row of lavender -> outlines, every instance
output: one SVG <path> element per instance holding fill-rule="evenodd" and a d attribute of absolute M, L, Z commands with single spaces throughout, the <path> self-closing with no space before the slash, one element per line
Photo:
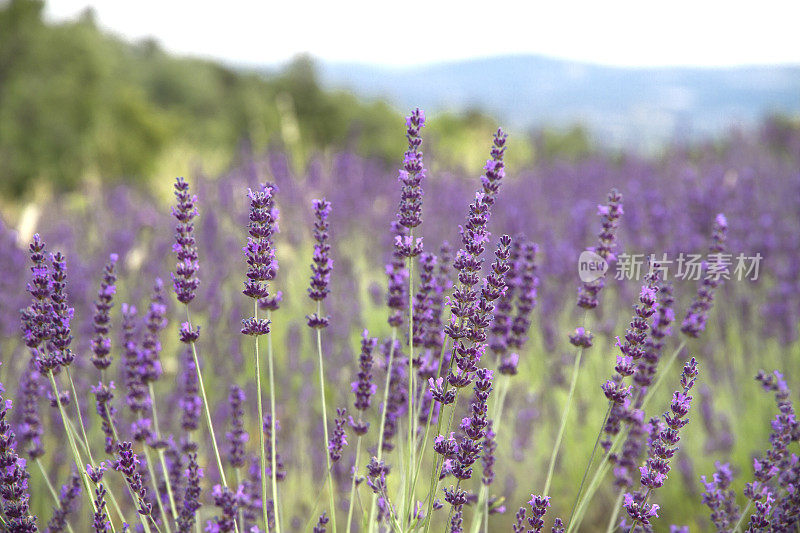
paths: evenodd
<path fill-rule="evenodd" d="M 711 254 L 727 251 L 765 256 L 758 283 L 726 283 L 723 302 L 737 311 L 717 314 L 719 329 L 746 327 L 791 346 L 797 322 L 796 273 L 798 205 L 784 200 L 799 192 L 795 138 L 785 139 L 788 151 L 772 154 L 753 139 L 733 138 L 733 148 L 709 161 L 676 151 L 663 163 L 592 161 L 571 168 L 554 166 L 506 178 L 503 163 L 505 137 L 499 133 L 465 223 L 462 213 L 475 182 L 446 175 L 427 179 L 420 150 L 422 114 L 410 116 L 398 218 L 385 242 L 369 230 L 387 223 L 393 179 L 373 163 L 346 156 L 312 163 L 306 176 L 293 178 L 277 155 L 216 180 L 198 180 L 196 188 L 205 206 L 200 219 L 186 182 L 177 182 L 178 244 L 164 238 L 168 222 L 156 206 L 130 191 L 114 190 L 89 199 L 91 208 L 59 215 L 41 231 L 70 258 L 70 289 L 66 293 L 64 256 L 46 257 L 41 240 L 32 244 L 33 281 L 12 235 L 6 234 L 4 291 L 16 305 L 3 314 L 4 382 L 19 382 L 15 448 L 39 465 L 43 478 L 64 477 L 73 458 L 78 474 L 62 495 L 77 499 L 82 482 L 99 530 L 119 528 L 135 504 L 141 530 L 188 531 L 207 518 L 212 501 L 221 508 L 208 525 L 210 531 L 248 530 L 252 526 L 300 530 L 306 517 L 327 510 L 314 527 L 428 529 L 437 519 L 452 530 L 481 530 L 504 522 L 502 496 L 517 497 L 519 492 L 493 486 L 496 461 L 502 474 L 515 468 L 495 452 L 501 427 L 510 441 L 506 396 L 512 405 L 518 371 L 530 374 L 532 364 L 556 367 L 564 335 L 565 288 L 576 284 L 577 254 L 590 243 L 589 199 L 611 182 L 642 201 L 625 201 L 625 215 L 616 192 L 600 210 L 604 223 L 598 253 L 613 264 L 623 250 L 671 254 L 699 251 L 714 230 Z M 561 501 L 554 528 L 577 529 L 605 472 L 613 467 L 626 529 L 648 528 L 658 506 L 650 503 L 653 490 L 662 485 L 687 415 L 698 367 L 694 358 L 687 364 L 665 421 L 645 420 L 644 408 L 670 370 L 655 371 L 673 320 L 673 289 L 664 276 L 647 276 L 612 379 L 602 387 L 609 401 L 598 447 L 576 453 L 591 462 L 574 502 Z M 756 481 L 745 490 L 755 514 L 738 511 L 729 488 L 730 470 L 722 464 L 704 495 L 720 531 L 739 521 L 758 531 L 759 520 L 789 531 L 796 519 L 797 458 L 786 450 L 799 434 L 783 378 L 761 375 L 764 387 L 775 391 L 782 411 L 773 425 L 772 449 L 756 463 Z M 531 498 L 531 517 L 517 512 L 515 530 L 541 530 L 571 408 L 582 399 L 575 395 L 584 350 L 599 342 L 591 335 L 616 332 L 616 304 L 635 300 L 635 283 L 618 283 L 605 306 L 598 305 L 602 280 L 581 286 L 582 325 L 569 337 L 578 354 L 561 369 L 568 395 L 554 424 L 543 494 Z M 680 328 L 688 338 L 701 337 L 719 280 L 707 277 Z M 8 523 L 26 528 L 23 463 L 11 462 Z M 748 221 L 762 204 L 764 232 L 729 229 L 718 208 Z M 331 201 L 313 201 L 315 250 L 308 250 L 302 206 L 323 191 Z M 163 285 L 170 248 L 179 255 L 173 278 L 179 306 L 169 304 Z M 538 246 L 523 237 L 500 237 L 491 267 L 483 256 L 491 246 L 490 217 L 494 228 L 538 238 Z M 303 299 L 296 271 L 313 256 L 310 301 Z M 386 288 L 375 267 L 386 244 L 393 246 Z M 258 338 L 268 338 L 269 384 L 262 384 Z M 366 324 L 358 368 L 353 370 L 352 336 Z M 721 346 L 710 343 L 703 364 L 715 372 Z M 526 345 L 532 309 L 538 300 L 542 314 Z M 101 434 L 107 463 L 95 462 L 91 454 Z M 315 482 L 330 504 L 304 496 Z M 103 481 L 106 466 L 122 472 L 124 481 Z M 68 502 L 56 516 L 52 530 L 65 527 Z M 457 252 L 431 245 L 447 238 L 461 245 Z M 20 320 L 15 308 L 24 308 L 25 339 L 15 335 Z M 334 392 L 354 380 L 355 400 Z M 423 179 L 430 207 L 421 226 Z M 390 311 L 388 326 L 381 319 L 384 290 Z M 250 227 L 245 263 L 242 259 L 243 227 Z M 121 318 L 109 318 L 113 300 L 121 301 Z M 238 296 L 242 279 L 255 307 Z M 265 168 L 276 184 L 256 185 Z M 696 289 L 693 282 L 675 288 L 678 297 Z M 51 439 L 70 443 L 68 451 L 46 445 Z M 180 324 L 181 350 L 168 323 Z M 39 401 L 47 398 L 54 409 L 39 414 Z M 678 357 L 686 342 L 677 342 L 668 363 Z M 238 331 L 255 337 L 255 361 L 252 341 L 243 343 Z M 338 408 L 336 418 L 327 414 L 326 399 Z M 647 457 L 638 491 L 637 465 Z M 260 425 L 258 447 L 247 438 Z M 251 186 L 249 214 L 242 191 Z M 49 418 L 43 446 L 41 417 Z M 106 268 L 99 295 L 96 278 Z M 319 372 L 319 384 L 303 377 Z M 480 460 L 483 476 L 472 476 Z M 451 232 L 461 218 L 461 234 Z M 31 294 L 19 294 L 28 281 Z M 441 480 L 455 480 L 442 491 Z"/>

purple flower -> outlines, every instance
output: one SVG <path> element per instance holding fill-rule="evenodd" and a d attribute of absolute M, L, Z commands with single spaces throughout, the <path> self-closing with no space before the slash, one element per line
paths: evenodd
<path fill-rule="evenodd" d="M 610 262 L 615 259 L 614 250 L 616 243 L 616 233 L 619 225 L 619 221 L 623 215 L 622 196 L 616 189 L 612 189 L 608 196 L 608 204 L 598 206 L 598 214 L 601 218 L 602 228 L 598 235 L 599 245 L 593 251 L 605 260 Z M 596 308 L 599 304 L 599 295 L 604 285 L 604 280 L 601 276 L 598 280 L 583 283 L 578 292 L 577 306 L 588 310 Z"/>
<path fill-rule="evenodd" d="M 124 302 L 121 306 L 122 320 L 122 342 L 123 348 L 125 384 L 127 392 L 126 397 L 126 404 L 137 417 L 147 413 L 150 406 L 150 399 L 148 390 L 143 378 L 145 367 L 145 362 L 137 342 L 138 333 L 136 323 L 137 308 Z"/>
<path fill-rule="evenodd" d="M 244 428 L 244 411 L 243 406 L 246 400 L 244 391 L 238 385 L 231 385 L 229 391 L 228 400 L 231 411 L 231 422 L 232 430 L 226 433 L 227 439 L 229 443 L 228 456 L 228 461 L 233 468 L 242 468 L 245 464 L 245 446 L 248 439 L 248 434 Z"/>
<path fill-rule="evenodd" d="M 413 339 L 415 346 L 423 346 L 430 337 L 429 329 L 438 326 L 434 321 L 433 311 L 432 308 L 435 289 L 435 275 L 438 258 L 433 254 L 427 253 L 422 253 L 419 260 L 420 268 L 420 282 L 417 292 L 414 297 L 413 310 L 414 321 L 413 322 Z"/>
<path fill-rule="evenodd" d="M 96 483 L 94 505 L 96 510 L 93 514 L 93 528 L 96 533 L 106 533 L 110 531 L 110 526 L 106 509 L 106 503 L 105 498 L 107 491 L 102 483 Z"/>
<path fill-rule="evenodd" d="M 200 325 L 193 328 L 191 326 L 188 322 L 184 322 L 181 324 L 180 335 L 180 341 L 186 344 L 190 344 L 195 342 L 198 340 L 200 332 Z"/>
<path fill-rule="evenodd" d="M 509 269 L 508 260 L 510 255 L 511 239 L 507 234 L 500 238 L 495 254 L 496 258 L 492 264 L 491 271 L 484 281 L 479 298 L 478 291 L 464 288 L 464 292 L 470 294 L 455 296 L 459 289 L 454 294 L 454 301 L 457 297 L 460 301 L 452 305 L 453 314 L 460 318 L 447 329 L 448 333 L 454 340 L 453 356 L 455 364 L 451 368 L 448 378 L 449 385 L 460 388 L 468 385 L 486 348 L 487 331 L 493 319 L 494 303 L 505 291 L 505 276 Z M 463 309 L 468 309 L 467 314 L 461 314 Z"/>
<path fill-rule="evenodd" d="M 26 461 L 18 457 L 14 447 L 14 434 L 7 420 L 8 411 L 12 408 L 12 401 L 3 399 L 4 388 L 0 382 L 0 466 L 0 497 L 2 497 L 3 511 L 10 531 L 22 533 L 33 533 L 37 531 L 36 518 L 30 514 L 29 503 L 28 483 L 29 475 L 26 469 Z"/>
<path fill-rule="evenodd" d="M 504 155 L 507 136 L 500 127 L 494 134 L 492 147 L 490 151 L 491 158 L 487 161 L 484 167 L 485 173 L 481 178 L 483 189 L 491 206 L 494 203 L 501 183 L 505 175 Z"/>
<path fill-rule="evenodd" d="M 715 464 L 716 470 L 710 482 L 705 476 L 701 476 L 701 481 L 705 487 L 702 497 L 702 503 L 710 508 L 712 522 L 719 532 L 729 531 L 739 518 L 739 509 L 736 503 L 736 493 L 730 488 L 733 480 L 733 471 L 728 463 L 721 464 L 718 460 Z"/>
<path fill-rule="evenodd" d="M 425 177 L 425 170 L 423 162 L 423 154 L 419 149 L 422 142 L 420 131 L 425 125 L 425 117 L 424 112 L 417 108 L 406 120 L 408 145 L 408 149 L 404 155 L 403 167 L 400 171 L 398 178 L 402 185 L 400 202 L 397 217 L 399 224 L 406 228 L 412 229 L 420 225 L 422 221 L 422 212 L 423 192 L 421 184 Z M 416 255 L 413 245 L 402 252 L 405 257 Z"/>
<path fill-rule="evenodd" d="M 748 531 L 758 531 L 770 513 L 776 494 L 774 490 L 774 480 L 777 476 L 778 485 L 788 493 L 786 497 L 781 499 L 775 509 L 775 526 L 789 525 L 794 521 L 790 517 L 797 513 L 791 509 L 796 508 L 797 484 L 800 479 L 800 462 L 796 455 L 788 453 L 788 447 L 791 442 L 800 440 L 800 425 L 797 420 L 791 399 L 791 393 L 781 373 L 776 370 L 772 375 L 760 370 L 756 378 L 765 390 L 774 393 L 779 412 L 773 420 L 770 438 L 771 447 L 763 456 L 754 458 L 753 463 L 755 481 L 745 484 L 744 496 L 756 503 L 756 512 L 751 516 Z"/>
<path fill-rule="evenodd" d="M 649 276 L 641 289 L 638 303 L 634 308 L 634 314 L 623 340 L 618 337 L 616 345 L 620 351 L 615 368 L 615 375 L 601 387 L 606 397 L 612 404 L 604 430 L 606 437 L 602 444 L 607 451 L 611 445 L 611 437 L 619 433 L 622 422 L 626 419 L 632 419 L 632 413 L 630 407 L 630 397 L 634 390 L 632 386 L 625 386 L 625 378 L 632 376 L 638 367 L 639 361 L 643 358 L 645 351 L 645 343 L 649 327 L 648 322 L 655 312 L 657 290 L 656 285 L 657 277 Z M 636 397 L 637 403 L 643 394 L 643 390 L 636 390 Z"/>
<path fill-rule="evenodd" d="M 492 428 L 492 420 L 488 420 L 485 430 L 482 445 L 482 452 L 481 457 L 483 468 L 483 472 L 482 483 L 487 486 L 493 482 L 495 476 L 494 467 L 497 444 L 495 440 L 496 435 Z"/>
<path fill-rule="evenodd" d="M 673 308 L 674 299 L 671 284 L 664 282 L 658 282 L 654 285 L 657 289 L 656 297 L 657 301 L 655 314 L 650 328 L 650 332 L 644 342 L 642 356 L 638 363 L 634 378 L 635 385 L 641 392 L 637 399 L 637 404 L 641 402 L 656 373 L 656 368 L 664 347 L 664 339 L 671 334 L 671 325 L 675 319 Z"/>
<path fill-rule="evenodd" d="M 57 359 L 60 365 L 69 366 L 75 358 L 70 348 L 70 344 L 73 339 L 70 328 L 70 323 L 75 310 L 67 305 L 66 287 L 67 283 L 66 261 L 61 251 L 51 256 L 52 267 L 50 271 L 51 285 L 51 331 L 52 335 L 46 347 L 51 357 Z"/>
<path fill-rule="evenodd" d="M 438 377 L 434 382 L 434 378 L 429 378 L 429 383 L 432 399 L 444 405 L 452 404 L 455 400 L 455 390 L 451 389 L 446 389 L 444 382 L 444 378 Z"/>
<path fill-rule="evenodd" d="M 528 503 L 531 507 L 531 515 L 527 520 L 530 527 L 528 531 L 530 533 L 540 533 L 544 525 L 544 517 L 550 505 L 550 496 L 538 496 L 531 493 L 531 499 Z"/>
<path fill-rule="evenodd" d="M 463 419 L 460 428 L 464 435 L 457 440 L 457 449 L 454 457 L 455 461 L 452 468 L 453 476 L 460 480 L 465 480 L 471 478 L 472 472 L 472 466 L 478 458 L 481 451 L 486 429 L 489 425 L 487 404 L 489 395 L 492 389 L 493 372 L 482 367 L 475 372 L 474 396 L 470 406 L 470 416 Z"/>
<path fill-rule="evenodd" d="M 264 433 L 264 442 L 271 442 L 271 431 L 272 415 L 269 413 L 265 413 L 262 425 L 262 429 Z M 276 480 L 281 481 L 285 478 L 286 474 L 281 458 L 280 454 L 276 453 L 275 463 L 276 465 Z M 266 446 L 266 466 L 264 474 L 266 476 L 271 477 L 272 451 L 271 446 Z M 278 420 L 276 418 L 275 425 L 276 432 L 280 430 L 280 425 Z M 275 445 L 276 451 L 278 445 L 277 434 L 275 437 Z"/>
<path fill-rule="evenodd" d="M 49 371 L 57 371 L 60 364 L 57 354 L 52 354 L 48 347 L 54 334 L 52 317 L 53 313 L 51 296 L 52 288 L 52 283 L 46 259 L 46 250 L 45 243 L 40 239 L 39 234 L 35 234 L 29 248 L 30 258 L 33 265 L 30 269 L 32 273 L 32 279 L 27 285 L 27 290 L 33 298 L 32 303 L 25 309 L 21 311 L 21 330 L 26 346 L 30 349 L 39 370 L 45 374 Z"/>
<path fill-rule="evenodd" d="M 404 314 L 408 304 L 408 296 L 406 292 L 408 288 L 407 280 L 409 275 L 408 269 L 405 266 L 405 256 L 402 255 L 397 248 L 393 248 L 392 258 L 390 263 L 386 265 L 385 269 L 388 280 L 386 300 L 390 311 L 388 322 L 390 326 L 399 328 L 403 324 Z M 391 230 L 396 239 L 404 235 L 405 229 L 398 221 L 391 222 Z"/>
<path fill-rule="evenodd" d="M 629 530 L 634 531 L 636 525 L 649 526 L 651 517 L 657 517 L 658 505 L 648 503 L 648 498 L 654 490 L 662 486 L 670 470 L 670 460 L 678 450 L 677 445 L 680 440 L 679 430 L 689 422 L 684 418 L 688 413 L 692 398 L 688 394 L 694 384 L 695 379 L 698 374 L 697 361 L 693 358 L 684 365 L 681 377 L 682 390 L 674 392 L 669 411 L 664 414 L 665 425 L 654 432 L 654 438 L 651 440 L 649 454 L 645 464 L 640 469 L 641 474 L 640 482 L 645 492 L 636 494 L 626 493 L 624 505 L 629 517 L 634 521 Z"/>
<path fill-rule="evenodd" d="M 115 386 L 112 380 L 107 386 L 100 381 L 97 386 L 92 386 L 91 390 L 95 397 L 96 403 L 96 411 L 102 422 L 101 426 L 105 437 L 105 447 L 106 453 L 112 454 L 115 449 L 115 441 L 113 429 L 114 425 L 114 417 L 116 413 L 116 409 L 113 404 Z"/>
<path fill-rule="evenodd" d="M 623 530 L 630 531 L 634 531 L 637 524 L 644 526 L 650 526 L 650 519 L 658 516 L 659 505 L 655 504 L 650 504 L 642 500 L 641 494 L 636 494 L 626 493 L 624 496 L 623 506 L 629 515 L 633 520 L 633 524 L 629 526 L 623 519 Z"/>
<path fill-rule="evenodd" d="M 182 366 L 180 382 L 182 389 L 182 394 L 178 404 L 181 409 L 181 426 L 184 431 L 189 432 L 197 430 L 202 404 L 199 394 L 197 373 L 194 360 L 191 353 L 188 350 L 184 352 L 182 359 Z"/>
<path fill-rule="evenodd" d="M 191 533 L 196 519 L 196 512 L 201 506 L 199 499 L 201 491 L 200 485 L 200 481 L 203 476 L 203 472 L 197 463 L 197 453 L 187 453 L 188 465 L 185 473 L 186 481 L 186 486 L 184 495 L 177 522 L 179 533 Z"/>
<path fill-rule="evenodd" d="M 81 492 L 81 485 L 79 475 L 73 472 L 69 479 L 68 483 L 62 486 L 57 506 L 55 507 L 50 521 L 47 523 L 47 533 L 60 533 L 64 531 L 67 525 L 67 518 L 69 514 L 73 510 L 74 504 L 78 498 Z"/>
<path fill-rule="evenodd" d="M 220 485 L 215 485 L 212 492 L 213 498 L 216 506 L 220 508 L 222 515 L 216 517 L 209 521 L 205 530 L 211 533 L 229 533 L 234 531 L 236 516 L 238 509 L 238 494 L 233 493 L 228 487 L 224 487 Z"/>
<path fill-rule="evenodd" d="M 118 459 L 113 464 L 114 469 L 120 472 L 125 478 L 131 491 L 136 498 L 138 507 L 137 512 L 146 517 L 152 516 L 152 504 L 148 501 L 147 494 L 147 490 L 144 486 L 141 474 L 137 471 L 137 466 L 140 462 L 139 458 L 132 450 L 132 442 L 120 442 L 118 446 Z"/>
<path fill-rule="evenodd" d="M 722 283 L 722 273 L 725 267 L 724 260 L 722 256 L 726 246 L 728 224 L 723 214 L 718 214 L 714 223 L 712 235 L 712 242 L 709 248 L 709 263 L 704 266 L 706 274 L 699 287 L 697 295 L 688 310 L 681 327 L 681 331 L 689 337 L 697 338 L 704 329 L 710 311 L 713 305 L 714 294 L 716 290 Z"/>
<path fill-rule="evenodd" d="M 570 343 L 574 346 L 578 347 L 587 348 L 591 347 L 593 339 L 593 334 L 589 331 L 582 327 L 577 327 L 574 333 L 569 336 Z"/>
<path fill-rule="evenodd" d="M 313 533 L 324 533 L 327 531 L 325 526 L 329 523 L 329 519 L 324 511 L 319 517 L 317 522 L 313 529 Z"/>
<path fill-rule="evenodd" d="M 243 293 L 249 297 L 259 299 L 267 298 L 269 294 L 268 289 L 268 282 L 275 278 L 277 271 L 277 265 L 272 238 L 276 222 L 275 218 L 276 212 L 274 208 L 274 186 L 265 183 L 261 185 L 259 191 L 248 190 L 248 196 L 250 200 L 250 209 L 247 244 L 243 249 L 248 267 Z"/>
<path fill-rule="evenodd" d="M 337 462 L 341 457 L 344 446 L 348 444 L 345 432 L 347 411 L 343 408 L 337 408 L 337 415 L 335 419 L 335 426 L 328 445 L 328 449 L 330 458 L 333 463 Z"/>
<path fill-rule="evenodd" d="M 370 407 L 372 396 L 376 393 L 377 388 L 373 381 L 372 369 L 373 365 L 373 352 L 377 344 L 377 338 L 369 338 L 367 329 L 362 332 L 361 351 L 359 357 L 359 371 L 357 375 L 357 381 L 351 382 L 351 387 L 355 397 L 354 408 L 360 412 L 358 422 L 354 421 L 350 416 L 350 426 L 354 430 L 355 434 L 360 436 L 366 434 L 370 423 L 362 421 L 362 417 L 361 413 Z"/>
<path fill-rule="evenodd" d="M 159 333 L 166 328 L 167 324 L 166 314 L 167 310 L 166 300 L 163 294 L 163 283 L 160 278 L 156 278 L 148 309 L 145 318 L 145 328 L 141 348 L 141 364 L 142 380 L 145 384 L 158 380 L 162 373 L 162 369 L 160 360 L 161 344 L 159 340 Z"/>
<path fill-rule="evenodd" d="M 36 367 L 34 359 L 30 359 L 27 368 L 23 374 L 20 384 L 20 401 L 22 405 L 22 422 L 19 428 L 19 434 L 18 447 L 33 460 L 44 455 L 45 451 L 42 445 L 41 438 L 43 431 L 39 410 L 39 400 L 41 392 L 40 380 L 41 376 Z"/>
<path fill-rule="evenodd" d="M 176 229 L 176 243 L 172 246 L 177 258 L 176 268 L 172 276 L 174 289 L 179 301 L 185 304 L 190 303 L 195 297 L 199 282 L 197 275 L 199 268 L 197 249 L 194 234 L 194 219 L 198 214 L 197 205 L 197 196 L 190 194 L 188 185 L 182 177 L 178 177 L 174 186 L 174 192 L 178 204 L 172 209 L 172 213 L 178 222 Z"/>
<path fill-rule="evenodd" d="M 326 297 L 329 292 L 328 286 L 333 263 L 330 257 L 329 228 L 328 218 L 331 211 L 331 204 L 326 199 L 312 201 L 315 214 L 314 235 L 315 243 L 311 268 L 312 274 L 308 291 L 309 297 L 319 305 Z M 322 316 L 317 312 L 307 316 L 308 327 L 317 329 L 327 327 L 330 319 L 326 316 Z"/>
<path fill-rule="evenodd" d="M 118 254 L 111 254 L 108 262 L 105 266 L 97 299 L 94 305 L 95 309 L 93 317 L 93 323 L 94 333 L 91 341 L 92 363 L 98 370 L 103 370 L 109 367 L 111 363 L 110 351 L 111 347 L 111 341 L 109 337 L 110 329 L 110 311 L 113 306 L 113 299 L 116 292 L 116 274 L 115 270 Z"/>

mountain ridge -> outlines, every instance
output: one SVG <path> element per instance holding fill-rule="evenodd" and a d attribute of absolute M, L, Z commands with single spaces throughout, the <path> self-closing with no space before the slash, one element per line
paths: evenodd
<path fill-rule="evenodd" d="M 348 89 L 365 98 L 382 98 L 403 109 L 419 105 L 429 111 L 461 111 L 476 109 L 488 112 L 511 127 L 522 128 L 583 124 L 598 138 L 609 144 L 646 146 L 679 137 L 694 137 L 718 133 L 730 127 L 754 125 L 764 114 L 777 113 L 793 115 L 800 114 L 800 65 L 753 65 L 737 67 L 626 67 L 608 66 L 530 55 L 507 55 L 408 67 L 384 67 L 366 64 L 322 62 L 318 64 L 321 82 L 331 88 Z"/>

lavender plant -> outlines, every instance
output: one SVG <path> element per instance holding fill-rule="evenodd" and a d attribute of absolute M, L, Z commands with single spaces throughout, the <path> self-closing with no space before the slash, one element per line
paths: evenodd
<path fill-rule="evenodd" d="M 147 193 L 99 188 L 91 217 L 48 206 L 37 226 L 61 252 L 50 255 L 37 233 L 28 251 L 33 269 L 26 271 L 22 237 L 0 224 L 0 294 L 8 304 L 0 312 L 1 379 L 13 385 L 17 408 L 0 416 L 5 483 L 0 494 L 0 530 L 31 531 L 46 523 L 49 531 L 257 531 L 345 529 L 349 531 L 579 531 L 583 522 L 639 531 L 674 523 L 673 528 L 792 531 L 800 516 L 797 424 L 788 383 L 796 373 L 797 273 L 796 212 L 780 200 L 800 191 L 794 146 L 800 146 L 797 133 L 780 137 L 781 156 L 763 147 L 776 141 L 766 132 L 729 139 L 731 151 L 688 153 L 675 148 L 660 161 L 597 155 L 570 164 L 543 159 L 506 177 L 507 138 L 498 130 L 480 180 L 467 179 L 422 156 L 423 112 L 408 116 L 397 213 L 391 213 L 394 171 L 349 153 L 313 155 L 303 170 L 293 170 L 277 150 L 219 177 L 176 181 L 176 242 L 170 243 L 168 214 Z M 592 230 L 590 198 L 614 187 L 625 192 L 625 219 L 618 192 L 598 209 L 602 226 L 595 252 L 614 268 L 641 252 L 663 252 L 637 281 L 607 277 L 580 284 L 577 310 L 563 298 L 575 279 L 574 257 Z M 710 421 L 720 411 L 736 433 L 727 446 L 703 445 L 713 429 L 685 428 L 695 370 L 691 362 L 663 420 L 648 410 L 687 344 L 703 366 Z M 316 202 L 310 297 L 315 307 L 304 321 L 314 329 L 310 345 L 301 332 L 308 301 L 298 297 L 308 241 L 302 204 L 326 194 Z M 710 229 L 713 240 L 704 261 L 696 261 L 697 284 L 665 276 L 670 259 L 702 249 Z M 775 396 L 778 410 L 750 394 L 741 377 L 758 366 L 783 367 L 785 374 L 759 374 L 759 384 Z M 734 283 L 739 255 L 764 254 L 760 279 Z M 663 482 L 676 463 L 705 474 L 700 485 L 687 476 L 685 493 Z M 252 311 L 237 329 L 243 310 L 232 295 L 243 274 Z M 170 270 L 180 310 L 168 306 L 160 280 Z M 275 197 L 278 182 L 286 204 L 278 236 Z M 177 339 L 162 334 L 179 313 L 186 313 Z M 267 336 L 268 383 L 262 383 L 261 336 Z M 285 295 L 273 289 L 280 255 Z M 743 494 L 734 473 L 753 470 Z M 388 214 L 396 219 L 386 236 L 370 230 L 384 225 Z M 752 465 L 741 461 L 755 448 L 767 448 Z M 380 247 L 393 254 L 382 278 Z M 623 325 L 627 302 L 637 302 L 629 325 Z M 430 245 L 457 238 L 460 250 Z M 210 435 L 197 437 L 202 410 Z M 601 392 L 595 377 L 614 371 Z M 178 259 L 173 269 L 165 261 L 171 246 Z M 241 262 L 241 228 L 249 232 Z M 682 338 L 670 330 L 680 314 Z M 598 437 L 590 431 L 607 412 Z M 95 409 L 86 409 L 84 397 L 92 393 Z M 194 191 L 204 199 L 202 220 Z M 18 335 L 6 326 L 21 321 Z M 7 308 L 24 310 L 10 319 Z M 736 224 L 748 219 L 752 232 Z"/>

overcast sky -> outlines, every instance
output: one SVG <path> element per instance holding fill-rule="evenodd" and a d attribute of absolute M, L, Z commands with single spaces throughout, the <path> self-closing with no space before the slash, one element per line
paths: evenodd
<path fill-rule="evenodd" d="M 271 1 L 123 0 L 48 0 L 46 11 L 49 20 L 64 20 L 75 16 L 88 6 L 94 7 L 99 25 L 129 39 L 155 37 L 168 51 L 250 64 L 279 64 L 304 51 L 324 60 L 370 63 L 395 66 L 513 53 L 532 53 L 610 65 L 635 66 L 693 65 L 706 66 L 788 63 L 800 63 L 800 3 L 796 0 L 735 1 L 701 0 L 672 0 L 506 1 L 438 0 L 393 2 L 381 0 Z"/>

